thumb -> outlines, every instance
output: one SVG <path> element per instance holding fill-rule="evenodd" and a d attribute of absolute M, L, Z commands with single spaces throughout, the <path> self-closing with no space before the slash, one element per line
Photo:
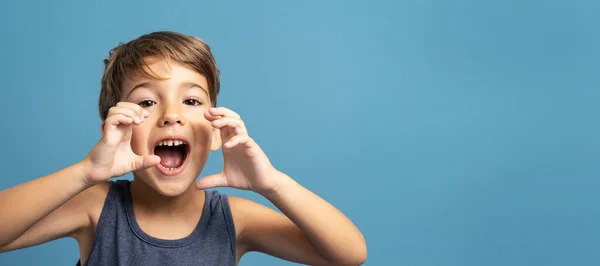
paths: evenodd
<path fill-rule="evenodd" d="M 227 179 L 225 175 L 223 173 L 219 173 L 217 174 L 209 175 L 202 178 L 196 183 L 196 188 L 200 190 L 201 190 L 218 187 L 227 187 L 228 185 Z"/>
<path fill-rule="evenodd" d="M 156 155 L 150 155 L 148 156 L 137 156 L 134 160 L 134 170 L 144 169 L 147 168 L 151 167 L 157 164 L 161 161 L 160 157 Z"/>

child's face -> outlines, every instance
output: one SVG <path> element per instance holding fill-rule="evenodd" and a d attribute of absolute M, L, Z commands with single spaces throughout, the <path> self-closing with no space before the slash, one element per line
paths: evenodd
<path fill-rule="evenodd" d="M 132 102 L 140 105 L 151 113 L 142 124 L 133 126 L 131 145 L 134 152 L 139 155 L 147 155 L 154 154 L 161 157 L 161 163 L 153 167 L 135 172 L 136 179 L 140 179 L 160 193 L 167 196 L 173 196 L 181 194 L 191 186 L 200 173 L 206 162 L 210 152 L 218 149 L 220 145 L 219 133 L 203 115 L 211 106 L 207 81 L 204 76 L 186 67 L 172 62 L 168 66 L 165 60 L 154 58 L 148 58 L 148 66 L 156 75 L 165 78 L 161 80 L 147 79 L 138 79 L 126 80 L 123 85 L 122 101 Z"/>

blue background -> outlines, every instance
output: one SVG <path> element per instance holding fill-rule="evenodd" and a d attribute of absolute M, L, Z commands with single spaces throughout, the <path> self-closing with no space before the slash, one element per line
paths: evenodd
<path fill-rule="evenodd" d="M 0 5 L 0 35 L 2 143 L 0 190 L 55 171 L 83 159 L 99 138 L 97 102 L 103 60 L 113 46 L 154 30 L 175 30 L 200 37 L 210 43 L 222 72 L 222 93 L 218 102 L 242 114 L 253 137 L 259 142 L 276 166 L 341 209 L 357 224 L 367 238 L 369 253 L 368 265 L 600 265 L 599 163 L 600 157 L 599 91 L 600 1 L 456 1 L 219 1 L 95 1 L 3 1 Z M 69 238 L 31 248 L 0 254 L 0 265 L 74 265 L 78 258 L 77 243 Z M 240 265 L 293 265 L 261 254 L 251 254 L 243 258 Z M 220 171 L 222 156 L 215 152 L 204 174 Z M 244 196 L 268 204 L 255 194 L 225 189 L 227 193 Z"/>

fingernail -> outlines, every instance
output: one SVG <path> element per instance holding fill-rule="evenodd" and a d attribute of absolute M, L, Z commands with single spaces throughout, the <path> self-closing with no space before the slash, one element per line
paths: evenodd
<path fill-rule="evenodd" d="M 143 116 L 149 116 L 150 113 L 148 113 L 150 112 L 144 109 L 143 112 Z"/>

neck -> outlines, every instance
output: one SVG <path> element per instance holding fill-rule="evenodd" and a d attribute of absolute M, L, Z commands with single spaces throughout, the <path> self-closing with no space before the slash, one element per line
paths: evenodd
<path fill-rule="evenodd" d="M 190 186 L 185 192 L 180 195 L 171 197 L 162 195 L 143 181 L 137 180 L 134 178 L 130 186 L 130 191 L 132 200 L 135 207 L 136 211 L 142 211 L 148 214 L 168 214 L 179 213 L 179 214 L 191 211 L 197 210 L 198 206 L 198 197 L 202 195 L 194 186 Z"/>

